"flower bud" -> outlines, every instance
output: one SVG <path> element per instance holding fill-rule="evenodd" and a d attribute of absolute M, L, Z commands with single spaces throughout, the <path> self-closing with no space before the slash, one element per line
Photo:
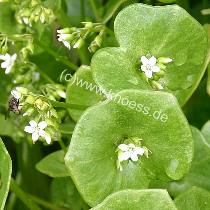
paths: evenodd
<path fill-rule="evenodd" d="M 173 59 L 166 57 L 160 57 L 159 59 L 158 57 L 158 62 L 161 63 L 165 64 L 169 63 L 173 61 Z"/>
<path fill-rule="evenodd" d="M 28 93 L 28 89 L 23 87 L 16 87 L 16 90 L 22 94 L 22 95 L 26 95 Z"/>
<path fill-rule="evenodd" d="M 163 86 L 159 83 L 155 81 L 152 81 L 151 83 L 152 87 L 158 90 L 160 90 L 164 89 Z"/>
<path fill-rule="evenodd" d="M 29 104 L 33 105 L 35 101 L 35 98 L 31 95 L 30 95 L 26 98 L 25 102 Z"/>
<path fill-rule="evenodd" d="M 84 41 L 81 37 L 73 46 L 73 48 L 77 48 L 79 49 L 84 45 Z"/>

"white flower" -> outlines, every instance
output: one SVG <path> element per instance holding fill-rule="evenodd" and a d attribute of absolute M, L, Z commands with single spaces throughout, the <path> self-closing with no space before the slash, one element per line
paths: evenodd
<path fill-rule="evenodd" d="M 120 152 L 118 154 L 118 159 L 120 162 L 131 159 L 133 161 L 137 161 L 138 159 L 139 154 L 141 156 L 143 155 L 145 151 L 144 150 L 142 147 L 138 147 L 133 144 L 120 144 L 118 147 L 118 148 Z"/>
<path fill-rule="evenodd" d="M 159 72 L 160 71 L 160 67 L 156 65 L 157 61 L 157 60 L 153 55 L 152 57 L 148 59 L 146 56 L 142 56 L 141 58 L 142 66 L 141 64 L 141 69 L 145 74 L 147 78 L 151 78 L 153 77 L 153 73 Z"/>
<path fill-rule="evenodd" d="M 11 55 L 7 53 L 8 54 L 2 55 L 0 53 L 0 60 L 1 60 L 5 61 L 1 63 L 1 68 L 5 69 L 5 74 L 9 74 L 10 73 L 16 59 L 17 58 L 17 54 L 16 53 L 12 55 Z"/>
<path fill-rule="evenodd" d="M 58 38 L 58 41 L 62 42 L 66 48 L 67 47 L 70 51 L 71 47 L 70 44 L 67 40 L 66 42 L 66 38 L 68 38 L 69 34 L 63 34 L 62 35 L 61 30 L 57 30 L 58 36 L 57 34 Z"/>
<path fill-rule="evenodd" d="M 51 138 L 50 135 L 46 134 L 47 133 L 43 130 L 47 127 L 47 123 L 44 121 L 42 121 L 38 123 L 33 120 L 29 122 L 30 126 L 26 126 L 24 130 L 25 132 L 33 134 L 32 135 L 32 139 L 34 144 L 39 138 L 40 137 L 46 138 L 45 139 L 48 144 L 52 143 L 51 142 Z"/>
<path fill-rule="evenodd" d="M 16 89 L 15 89 L 11 91 L 11 95 L 14 95 L 12 96 L 18 100 L 22 97 L 21 96 L 20 90 L 19 92 L 17 87 Z"/>
<path fill-rule="evenodd" d="M 22 87 L 17 87 L 11 91 L 11 95 L 14 95 L 12 96 L 18 100 L 22 97 L 20 96 L 27 94 L 28 90 L 26 88 Z"/>

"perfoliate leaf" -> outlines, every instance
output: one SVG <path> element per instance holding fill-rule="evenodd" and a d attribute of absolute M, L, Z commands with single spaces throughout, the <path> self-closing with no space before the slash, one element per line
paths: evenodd
<path fill-rule="evenodd" d="M 168 191 L 162 190 L 123 190 L 110 195 L 101 203 L 95 207 L 90 210 L 129 210 L 127 209 L 134 210 L 177 210 L 174 203 L 173 202 L 167 192 Z"/>
<path fill-rule="evenodd" d="M 177 180 L 182 178 L 188 171 L 192 157 L 192 151 L 193 143 L 190 129 L 186 120 L 174 96 L 168 93 L 151 91 L 126 90 L 117 94 L 115 97 L 89 109 L 82 115 L 75 128 L 69 148 L 65 158 L 66 164 L 72 178 L 82 196 L 89 205 L 93 206 L 101 202 L 105 197 L 114 192 L 128 188 L 132 189 L 147 188 L 150 181 L 155 179 L 168 180 Z M 122 164 L 123 171 L 118 170 L 117 163 L 118 155 L 116 151 L 119 144 L 130 138 L 141 139 L 142 145 L 150 150 L 148 157 L 144 156 L 140 157 L 138 161 L 129 161 Z"/>

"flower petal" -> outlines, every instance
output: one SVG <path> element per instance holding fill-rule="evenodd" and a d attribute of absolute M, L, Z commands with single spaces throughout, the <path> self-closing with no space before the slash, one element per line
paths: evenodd
<path fill-rule="evenodd" d="M 33 120 L 32 120 L 28 123 L 32 126 L 30 127 L 36 128 L 37 126 L 37 122 Z"/>
<path fill-rule="evenodd" d="M 13 61 L 14 62 L 16 60 L 17 56 L 16 52 L 15 54 L 13 54 L 11 58 Z"/>
<path fill-rule="evenodd" d="M 132 161 L 137 161 L 138 159 L 138 157 L 136 153 L 134 152 L 130 154 L 130 157 Z"/>
<path fill-rule="evenodd" d="M 44 130 L 39 130 L 38 134 L 39 132 L 39 136 L 44 137 L 45 137 L 46 134 Z"/>
<path fill-rule="evenodd" d="M 71 48 L 70 43 L 66 41 L 62 41 L 65 47 L 67 47 L 70 51 Z"/>
<path fill-rule="evenodd" d="M 130 153 L 128 152 L 123 152 L 118 155 L 118 160 L 121 162 L 125 160 L 128 160 L 130 157 Z"/>
<path fill-rule="evenodd" d="M 5 74 L 9 74 L 11 72 L 12 66 L 13 65 L 9 65 L 6 69 L 5 72 Z"/>
<path fill-rule="evenodd" d="M 32 134 L 32 138 L 33 142 L 36 142 L 38 140 L 39 136 L 38 131 L 36 131 Z"/>
<path fill-rule="evenodd" d="M 145 152 L 143 148 L 141 147 L 136 147 L 135 149 L 135 153 L 142 156 L 144 153 Z"/>
<path fill-rule="evenodd" d="M 45 135 L 45 139 L 48 145 L 49 144 L 51 143 L 51 139 L 50 135 L 45 134 L 47 135 Z"/>
<path fill-rule="evenodd" d="M 0 60 L 5 60 L 5 55 L 0 54 Z"/>
<path fill-rule="evenodd" d="M 160 67 L 156 66 L 152 66 L 151 68 L 152 72 L 159 72 L 160 71 Z"/>
<path fill-rule="evenodd" d="M 148 65 L 149 63 L 149 61 L 146 56 L 142 56 L 141 59 L 142 64 L 144 65 Z"/>
<path fill-rule="evenodd" d="M 14 98 L 19 99 L 20 99 L 21 95 L 17 90 L 12 90 L 11 93 L 12 96 L 13 94 Z"/>
<path fill-rule="evenodd" d="M 118 147 L 121 151 L 125 151 L 124 152 L 128 150 L 128 145 L 124 144 L 120 144 Z"/>
<path fill-rule="evenodd" d="M 152 76 L 153 72 L 149 70 L 147 70 L 146 69 L 145 74 L 147 78 L 152 78 Z"/>
<path fill-rule="evenodd" d="M 29 126 L 25 126 L 24 131 L 28 133 L 34 133 L 35 130 L 34 127 Z"/>
<path fill-rule="evenodd" d="M 38 127 L 41 129 L 45 129 L 47 126 L 47 122 L 43 121 L 42 121 L 38 123 Z"/>
<path fill-rule="evenodd" d="M 154 66 L 156 64 L 157 60 L 153 55 L 149 60 L 149 64 L 150 66 Z"/>
<path fill-rule="evenodd" d="M 6 68 L 8 67 L 9 63 L 7 60 L 1 63 L 1 68 L 7 69 Z"/>

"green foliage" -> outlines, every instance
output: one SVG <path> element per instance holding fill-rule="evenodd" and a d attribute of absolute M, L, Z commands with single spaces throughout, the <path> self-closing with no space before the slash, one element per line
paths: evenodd
<path fill-rule="evenodd" d="M 108 91 L 118 92 L 119 90 L 131 88 L 138 89 L 152 89 L 151 85 L 141 76 L 139 60 L 141 56 L 149 54 L 157 58 L 162 57 L 168 57 L 174 60 L 166 67 L 165 74 L 158 82 L 163 86 L 166 91 L 173 92 L 178 99 L 181 105 L 184 105 L 196 88 L 203 75 L 205 68 L 205 58 L 207 54 L 207 37 L 202 27 L 184 10 L 177 6 L 155 7 L 139 4 L 134 4 L 121 11 L 118 15 L 115 20 L 114 28 L 115 34 L 120 46 L 119 48 L 106 48 L 99 51 L 95 54 L 91 63 L 91 69 L 93 69 L 93 74 L 97 84 L 101 86 Z"/>
<path fill-rule="evenodd" d="M 175 203 L 179 210 L 208 210 L 210 206 L 210 193 L 207 191 L 197 187 L 193 187 L 186 192 L 180 195 L 175 199 Z"/>
<path fill-rule="evenodd" d="M 69 81 L 69 84 L 67 88 L 67 93 L 66 91 L 67 96 L 66 100 L 68 103 L 80 105 L 87 107 L 89 107 L 103 100 L 103 93 L 100 88 L 96 85 L 92 77 L 92 73 L 89 66 L 81 66 L 77 71 L 71 79 L 70 74 L 66 74 L 66 79 L 70 80 Z M 69 112 L 72 118 L 76 121 L 77 121 L 84 111 L 84 110 L 73 109 L 69 109 Z"/>
<path fill-rule="evenodd" d="M 64 152 L 62 150 L 54 152 L 47 156 L 38 163 L 36 165 L 36 169 L 42 173 L 43 173 L 51 177 L 55 177 L 53 178 L 60 177 L 64 177 L 69 176 L 64 163 Z"/>
<path fill-rule="evenodd" d="M 94 210 L 108 210 L 106 209 L 113 210 L 125 210 L 129 209 L 136 210 L 143 210 L 147 209 L 152 210 L 177 210 L 173 202 L 167 192 L 168 191 L 162 190 L 123 190 L 125 191 L 120 191 L 110 195 L 100 204 L 93 208 L 91 209 Z"/>
<path fill-rule="evenodd" d="M 0 210 L 38 210 L 42 209 L 57 210 L 141 210 L 210 210 L 210 186 L 209 182 L 210 168 L 210 97 L 210 28 L 209 1 L 171 0 L 78 0 L 0 0 Z"/>
<path fill-rule="evenodd" d="M 74 210 L 79 210 L 86 206 L 79 194 L 70 177 L 66 178 L 57 178 L 53 179 L 51 186 L 52 202 L 57 205 L 63 207 L 68 208 Z"/>
<path fill-rule="evenodd" d="M 9 190 L 11 176 L 12 170 L 12 164 L 11 159 L 3 143 L 1 137 L 0 139 L 0 209 L 3 210 Z"/>
<path fill-rule="evenodd" d="M 147 188 L 151 179 L 176 180 L 182 178 L 183 175 L 188 172 L 189 166 L 192 159 L 192 136 L 186 120 L 178 105 L 176 100 L 172 95 L 167 93 L 147 91 L 127 90 L 120 93 L 116 98 L 111 101 L 107 101 L 89 109 L 84 113 L 78 122 L 74 131 L 68 152 L 65 158 L 66 164 L 75 183 L 86 202 L 91 206 L 98 204 L 109 194 L 116 191 L 128 188 Z M 151 151 L 148 158 L 142 156 L 141 160 L 135 163 L 131 161 L 123 165 L 123 171 L 118 170 L 116 164 L 117 157 L 116 150 L 118 145 L 123 143 L 125 138 L 136 137 L 142 140 L 142 144 Z M 167 121 L 163 120 L 161 116 L 168 116 Z"/>

